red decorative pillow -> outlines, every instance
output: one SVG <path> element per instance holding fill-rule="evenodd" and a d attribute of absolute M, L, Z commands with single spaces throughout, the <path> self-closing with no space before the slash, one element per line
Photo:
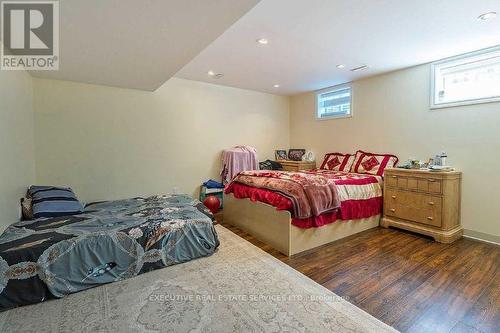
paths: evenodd
<path fill-rule="evenodd" d="M 394 167 L 397 165 L 398 159 L 395 155 L 387 154 L 376 154 L 357 150 L 350 172 L 357 173 L 363 173 L 376 175 L 383 176 L 386 167 Z"/>
<path fill-rule="evenodd" d="M 355 155 L 350 154 L 334 153 L 326 153 L 320 168 L 321 169 L 331 170 L 336 171 L 349 171 Z"/>

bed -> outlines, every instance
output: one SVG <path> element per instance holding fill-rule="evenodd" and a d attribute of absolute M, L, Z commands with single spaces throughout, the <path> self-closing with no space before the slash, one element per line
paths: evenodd
<path fill-rule="evenodd" d="M 314 170 L 298 172 L 268 171 L 249 171 L 241 173 L 229 184 L 225 191 L 224 222 L 238 227 L 273 247 L 286 255 L 290 256 L 378 226 L 382 210 L 382 191 L 383 177 L 378 175 L 329 170 Z M 300 212 L 295 208 L 301 205 L 300 199 L 296 199 L 294 193 L 315 186 L 310 184 L 315 184 L 322 189 L 328 186 L 328 192 L 312 190 L 304 195 L 309 199 L 317 197 L 326 197 L 325 204 L 310 208 L 305 214 Z M 274 185 L 275 180 L 283 178 L 283 182 Z M 292 188 L 284 189 L 293 183 Z M 330 195 L 329 192 L 337 192 Z"/>
<path fill-rule="evenodd" d="M 219 245 L 218 237 L 213 226 L 213 216 L 200 202 L 184 195 L 162 195 L 151 197 L 102 202 L 87 205 L 83 214 L 18 222 L 10 226 L 0 237 L 0 311 L 14 307 L 62 297 L 69 294 L 111 282 L 126 279 L 153 270 L 213 254 Z"/>

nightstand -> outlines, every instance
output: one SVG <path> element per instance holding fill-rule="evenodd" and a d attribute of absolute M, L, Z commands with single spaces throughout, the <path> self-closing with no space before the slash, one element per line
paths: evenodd
<path fill-rule="evenodd" d="M 442 243 L 450 243 L 462 237 L 463 229 L 460 224 L 461 180 L 461 172 L 435 172 L 419 170 L 398 169 L 394 168 L 384 170 L 384 215 L 381 221 L 381 226 L 386 227 L 392 226 L 427 235 Z"/>
<path fill-rule="evenodd" d="M 307 170 L 311 170 L 316 168 L 316 163 L 314 160 L 313 162 L 301 161 L 281 160 L 277 160 L 276 162 L 280 163 L 283 167 L 284 172 L 285 171 L 294 171 Z"/>

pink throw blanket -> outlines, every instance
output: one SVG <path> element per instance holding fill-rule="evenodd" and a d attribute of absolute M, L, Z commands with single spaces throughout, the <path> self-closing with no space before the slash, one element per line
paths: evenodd
<path fill-rule="evenodd" d="M 249 186 L 270 190 L 278 193 L 290 199 L 293 204 L 293 213 L 295 218 L 303 219 L 319 215 L 326 212 L 331 211 L 340 207 L 340 201 L 335 181 L 319 174 L 312 174 L 300 172 L 294 172 L 272 171 L 264 170 L 262 171 L 248 171 L 242 172 L 235 177 L 233 181 L 239 183 Z"/>
<path fill-rule="evenodd" d="M 223 183 L 226 184 L 234 178 L 239 172 L 249 170 L 258 170 L 258 165 L 257 152 L 255 148 L 248 146 L 236 146 L 236 147 L 229 149 L 223 151 L 222 158 L 222 166 L 221 175 Z"/>

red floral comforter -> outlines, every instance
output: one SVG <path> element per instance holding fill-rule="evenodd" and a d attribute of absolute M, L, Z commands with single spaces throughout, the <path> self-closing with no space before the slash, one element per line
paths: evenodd
<path fill-rule="evenodd" d="M 277 177 L 275 172 L 264 171 L 260 172 L 262 179 L 266 173 L 275 178 L 284 176 L 281 174 L 289 174 L 290 176 L 298 174 L 305 175 L 299 179 L 305 181 L 311 175 L 324 178 L 323 183 L 333 184 L 336 189 L 336 196 L 340 203 L 338 209 L 325 210 L 321 213 L 313 212 L 310 216 L 302 217 L 295 214 L 296 209 L 294 201 L 282 193 L 282 188 L 274 189 L 264 186 L 255 186 L 255 184 L 240 182 L 237 176 L 226 188 L 225 193 L 232 193 L 237 198 L 249 198 L 253 201 L 258 201 L 269 204 L 275 207 L 279 210 L 289 210 L 292 214 L 292 224 L 302 228 L 318 227 L 339 220 L 361 219 L 380 214 L 382 210 L 382 178 L 378 176 L 326 170 L 313 170 L 315 171 L 292 172 L 283 172 Z M 302 182 L 301 185 L 307 187 L 307 183 Z M 335 206 L 336 202 L 331 205 Z"/>
<path fill-rule="evenodd" d="M 267 189 L 280 194 L 292 201 L 292 212 L 294 216 L 301 219 L 319 215 L 326 212 L 334 210 L 341 206 L 335 183 L 333 180 L 320 174 L 299 172 L 269 171 L 263 170 L 261 171 L 248 171 L 240 172 L 232 181 L 249 186 L 263 189 Z"/>

